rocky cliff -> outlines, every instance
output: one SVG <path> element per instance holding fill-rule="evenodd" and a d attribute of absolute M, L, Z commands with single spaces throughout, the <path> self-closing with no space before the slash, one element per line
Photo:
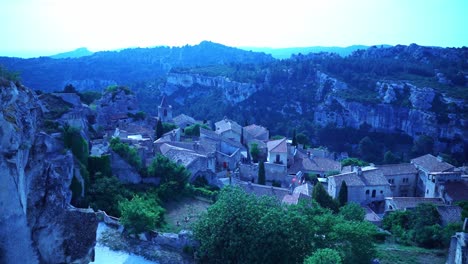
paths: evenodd
<path fill-rule="evenodd" d="M 64 153 L 61 141 L 41 131 L 43 107 L 34 92 L 22 86 L 9 81 L 9 85 L 0 87 L 0 206 L 2 214 L 0 216 L 0 263 L 88 263 L 93 259 L 97 219 L 95 213 L 91 210 L 77 209 L 70 206 L 71 192 L 69 188 L 73 175 L 73 156 L 68 152 Z"/>
<path fill-rule="evenodd" d="M 189 74 L 169 73 L 165 85 L 160 87 L 161 92 L 169 96 L 180 90 L 183 90 L 185 94 L 207 93 L 212 88 L 216 89 L 222 96 L 220 99 L 229 104 L 235 104 L 243 101 L 250 97 L 254 93 L 262 89 L 264 87 L 258 84 L 237 82 L 229 79 L 228 77 L 220 76 L 213 77 L 200 75 L 201 74 Z M 183 104 L 184 100 L 184 96 L 180 96 L 175 99 Z"/>

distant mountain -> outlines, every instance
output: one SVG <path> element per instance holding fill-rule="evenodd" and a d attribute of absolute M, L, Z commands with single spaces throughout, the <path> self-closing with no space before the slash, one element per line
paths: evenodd
<path fill-rule="evenodd" d="M 72 58 L 76 58 L 88 56 L 95 54 L 87 49 L 88 48 L 83 47 L 81 48 L 79 48 L 72 51 L 61 53 L 55 55 L 49 56 L 50 58 L 57 59 Z"/>
<path fill-rule="evenodd" d="M 360 50 L 364 50 L 372 46 L 358 45 L 352 45 L 354 46 L 342 47 L 333 47 L 319 46 L 303 47 L 281 48 L 273 48 L 251 47 L 238 47 L 245 50 L 257 52 L 263 52 L 267 54 L 271 54 L 274 58 L 279 59 L 285 59 L 289 58 L 294 54 L 298 54 L 319 53 L 321 52 L 336 53 L 343 57 L 351 54 L 355 51 Z M 376 45 L 379 47 L 392 47 L 389 45 Z"/>
<path fill-rule="evenodd" d="M 20 73 L 23 83 L 31 88 L 47 91 L 62 90 L 65 85 L 72 84 L 79 90 L 101 90 L 109 85 L 116 84 L 132 86 L 137 83 L 153 82 L 164 77 L 173 67 L 189 67 L 235 63 L 257 64 L 274 61 L 273 57 L 264 53 L 246 51 L 203 40 L 200 44 L 194 46 L 172 47 L 163 46 L 150 48 L 136 48 L 112 51 L 97 52 L 91 55 L 77 58 L 57 59 L 45 57 L 26 59 L 6 57 L 0 57 L 0 65 L 4 65 L 7 69 Z"/>

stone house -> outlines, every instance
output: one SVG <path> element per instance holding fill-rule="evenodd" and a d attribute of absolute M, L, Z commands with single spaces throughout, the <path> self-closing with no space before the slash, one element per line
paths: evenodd
<path fill-rule="evenodd" d="M 168 104 L 166 97 L 164 95 L 159 106 L 158 107 L 158 119 L 162 121 L 163 122 L 168 122 L 172 121 L 173 117 L 172 116 L 172 106 Z"/>
<path fill-rule="evenodd" d="M 202 128 L 200 128 L 200 143 L 204 145 L 211 145 L 215 152 L 216 156 L 216 163 L 219 170 L 230 170 L 232 171 L 236 169 L 242 158 L 242 152 L 245 151 L 245 147 L 238 141 L 232 140 L 221 135 L 213 131 Z"/>
<path fill-rule="evenodd" d="M 378 207 L 382 206 L 385 199 L 385 197 L 391 196 L 390 185 L 380 170 L 370 167 L 361 168 L 357 167 L 354 172 L 341 174 L 328 177 L 328 193 L 334 198 L 338 197 L 339 191 L 344 180 L 346 182 L 348 189 L 348 200 L 363 205 L 373 204 Z"/>
<path fill-rule="evenodd" d="M 161 154 L 173 161 L 185 167 L 191 172 L 191 176 L 189 181 L 193 181 L 199 176 L 204 176 L 210 183 L 216 181 L 215 172 L 215 159 L 214 155 L 197 153 L 197 151 L 172 145 L 169 143 L 164 143 L 160 148 Z"/>
<path fill-rule="evenodd" d="M 401 164 L 379 165 L 376 166 L 378 170 L 380 170 L 390 185 L 392 196 L 397 197 L 412 197 L 416 195 L 416 185 L 418 174 L 418 172 L 414 164 L 408 163 L 403 163 Z"/>
<path fill-rule="evenodd" d="M 337 161 L 328 158 L 316 156 L 312 155 L 308 150 L 307 153 L 303 150 L 298 149 L 294 158 L 294 163 L 289 166 L 288 171 L 289 174 L 295 174 L 300 171 L 306 173 L 315 174 L 325 178 L 325 173 L 332 171 L 336 171 L 341 172 L 341 163 Z"/>
<path fill-rule="evenodd" d="M 428 181 L 430 181 L 429 176 L 430 173 L 447 172 L 454 171 L 455 167 L 452 165 L 441 160 L 441 158 L 438 158 L 430 154 L 427 154 L 420 157 L 411 160 L 411 163 L 415 165 L 416 169 L 419 171 L 418 176 L 416 187 L 416 195 L 426 197 L 433 197 L 432 193 L 430 194 L 426 188 Z"/>
<path fill-rule="evenodd" d="M 268 141 L 267 144 L 268 153 L 267 160 L 268 163 L 277 164 L 279 164 L 287 166 L 288 154 L 288 147 L 286 138 L 283 138 L 283 139 Z"/>
<path fill-rule="evenodd" d="M 265 142 L 269 140 L 269 132 L 267 128 L 258 125 L 252 124 L 253 125 L 246 126 L 242 128 L 243 134 L 243 142 L 241 142 L 245 145 L 249 145 L 253 141 L 251 140 L 256 140 Z"/>
<path fill-rule="evenodd" d="M 215 132 L 219 135 L 224 138 L 234 140 L 232 141 L 240 142 L 241 135 L 242 131 L 242 127 L 237 123 L 236 122 L 225 117 L 224 119 L 215 123 Z"/>
<path fill-rule="evenodd" d="M 184 132 L 184 129 L 189 126 L 194 125 L 198 123 L 195 119 L 189 116 L 184 114 L 180 114 L 172 119 L 172 122 Z"/>

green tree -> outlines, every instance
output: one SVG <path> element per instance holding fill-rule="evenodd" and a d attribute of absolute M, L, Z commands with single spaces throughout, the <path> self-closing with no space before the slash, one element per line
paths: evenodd
<path fill-rule="evenodd" d="M 302 133 L 298 133 L 296 136 L 297 142 L 299 144 L 306 145 L 310 145 L 310 143 L 309 139 L 306 135 Z"/>
<path fill-rule="evenodd" d="M 345 206 L 348 201 L 348 188 L 346 182 L 347 181 L 342 181 L 342 184 L 341 184 L 338 196 L 338 202 L 340 206 Z"/>
<path fill-rule="evenodd" d="M 296 129 L 293 130 L 292 142 L 292 146 L 297 146 L 296 130 Z"/>
<path fill-rule="evenodd" d="M 158 119 L 156 127 L 155 135 L 156 133 L 156 139 L 157 139 L 161 138 L 164 133 L 164 130 L 163 125 L 160 119 Z"/>
<path fill-rule="evenodd" d="M 172 196 L 177 196 L 181 195 L 187 183 L 190 176 L 190 173 L 184 166 L 176 164 L 163 155 L 158 154 L 152 162 L 148 168 L 148 176 L 153 177 L 161 178 L 159 190 L 161 199 L 166 200 Z"/>
<path fill-rule="evenodd" d="M 263 161 L 262 160 L 259 164 L 258 177 L 258 184 L 260 184 L 265 185 L 266 183 L 265 166 Z"/>
<path fill-rule="evenodd" d="M 238 188 L 227 187 L 222 189 L 217 200 L 195 224 L 193 229 L 195 238 L 201 242 L 198 254 L 202 263 L 295 263 L 302 262 L 305 257 L 312 249 L 310 238 L 314 236 L 312 229 L 300 206 L 290 206 L 287 210 L 279 203 L 272 198 L 267 196 L 259 197 L 249 194 Z"/>
<path fill-rule="evenodd" d="M 325 249 L 319 249 L 313 253 L 314 254 L 306 259 L 305 258 L 304 264 L 340 264 L 342 263 L 342 259 L 338 251 L 333 249 L 327 248 L 323 248 Z"/>
<path fill-rule="evenodd" d="M 425 135 L 421 135 L 415 140 L 413 144 L 412 151 L 413 156 L 418 156 L 427 154 L 432 153 L 434 145 L 434 140 L 432 137 Z"/>
<path fill-rule="evenodd" d="M 332 211 L 337 212 L 338 210 L 338 205 L 336 201 L 329 195 L 320 182 L 318 182 L 314 187 L 313 189 L 312 198 L 321 206 L 325 208 L 331 209 Z"/>
<path fill-rule="evenodd" d="M 250 152 L 252 159 L 253 162 L 256 163 L 258 162 L 260 151 L 258 147 L 258 144 L 256 143 L 252 143 L 250 146 Z"/>
<path fill-rule="evenodd" d="M 369 164 L 369 163 L 359 159 L 355 158 L 346 158 L 341 161 L 341 165 L 344 166 L 350 166 L 350 165 L 354 166 L 358 166 L 362 167 L 370 165 Z"/>
<path fill-rule="evenodd" d="M 379 148 L 376 144 L 371 138 L 366 136 L 367 137 L 362 138 L 358 146 L 359 152 L 360 154 L 363 159 L 369 162 L 373 162 L 377 161 L 382 158 L 381 157 L 381 153 Z"/>
<path fill-rule="evenodd" d="M 396 164 L 400 162 L 400 158 L 394 154 L 390 151 L 386 151 L 384 155 L 384 163 L 387 164 Z"/>
<path fill-rule="evenodd" d="M 352 221 L 363 221 L 365 216 L 365 211 L 359 204 L 352 202 L 349 203 L 340 208 L 339 213 L 345 220 Z"/>
<path fill-rule="evenodd" d="M 144 232 L 153 230 L 162 223 L 165 210 L 157 204 L 155 200 L 141 197 L 136 195 L 130 200 L 124 200 L 119 203 L 118 207 L 121 212 L 121 216 L 120 221 L 130 234 L 138 234 Z"/>
<path fill-rule="evenodd" d="M 360 263 L 364 264 L 371 263 L 372 258 L 376 253 L 375 245 L 371 238 L 376 234 L 376 227 L 371 223 L 364 221 L 343 221 L 345 222 L 340 222 L 333 226 L 333 231 L 330 236 L 330 240 L 334 241 L 338 250 L 340 251 L 343 257 L 344 263 L 348 264 Z"/>
<path fill-rule="evenodd" d="M 124 199 L 131 197 L 129 192 L 125 188 L 119 180 L 115 176 L 109 177 L 101 176 L 96 179 L 94 183 L 90 186 L 88 195 L 89 205 L 95 210 L 103 210 L 108 214 L 116 217 L 120 217 L 120 212 L 118 208 L 118 203 Z"/>
<path fill-rule="evenodd" d="M 66 93 L 77 93 L 77 91 L 75 87 L 71 84 L 67 84 L 64 88 L 63 92 Z"/>
<path fill-rule="evenodd" d="M 196 124 L 189 126 L 184 129 L 184 131 L 185 135 L 190 136 L 200 136 L 200 129 L 202 126 L 202 128 L 210 130 L 210 128 L 206 125 L 202 124 L 204 125 L 199 124 Z"/>

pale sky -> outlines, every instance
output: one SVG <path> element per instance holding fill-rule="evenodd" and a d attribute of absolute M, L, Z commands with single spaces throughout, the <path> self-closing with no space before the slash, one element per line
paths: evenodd
<path fill-rule="evenodd" d="M 171 46 L 194 45 L 204 40 L 208 40 L 231 46 L 270 47 L 276 48 L 316 46 L 338 46 L 388 44 L 392 45 L 416 43 L 420 45 L 452 47 L 468 46 L 468 0 L 287 0 L 283 1 L 269 0 L 103 0 L 0 0 L 0 56 L 29 56 L 48 55 L 73 50 L 80 47 L 86 47 L 92 51 L 109 50 L 131 47 Z"/>

